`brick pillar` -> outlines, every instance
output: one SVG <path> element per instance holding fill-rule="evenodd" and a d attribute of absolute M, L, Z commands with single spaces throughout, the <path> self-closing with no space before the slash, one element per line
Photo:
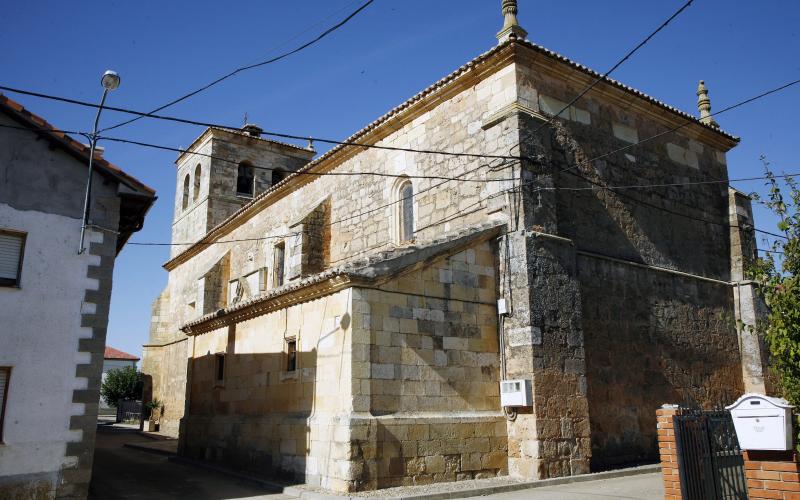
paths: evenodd
<path fill-rule="evenodd" d="M 749 499 L 769 499 L 796 500 L 800 499 L 800 463 L 796 453 L 789 451 L 759 451 L 752 450 L 744 452 L 744 461 L 748 490 Z"/>
<path fill-rule="evenodd" d="M 657 419 L 657 434 L 664 486 L 665 500 L 677 500 L 682 498 L 681 493 L 676 442 L 675 438 L 673 417 L 680 414 L 680 408 L 676 405 L 668 405 L 666 404 L 656 411 Z"/>

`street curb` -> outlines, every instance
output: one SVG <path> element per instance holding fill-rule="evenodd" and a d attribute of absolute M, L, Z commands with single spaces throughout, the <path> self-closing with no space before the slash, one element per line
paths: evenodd
<path fill-rule="evenodd" d="M 654 464 L 625 469 L 572 476 L 493 486 L 479 487 L 468 489 L 447 491 L 415 495 L 384 497 L 393 500 L 438 500 L 464 498 L 517 491 L 565 484 L 578 483 L 654 473 L 662 471 L 660 464 Z M 341 495 L 304 490 L 302 487 L 292 486 L 284 488 L 283 493 L 292 496 L 306 500 L 371 500 L 378 497 Z"/>
<path fill-rule="evenodd" d="M 661 464 L 651 464 L 637 467 L 579 475 L 491 486 L 482 486 L 473 488 L 412 495 L 385 497 L 394 500 L 440 500 L 473 497 L 567 484 L 609 479 L 661 472 Z M 170 461 L 209 470 L 260 486 L 268 490 L 305 500 L 372 500 L 379 497 L 373 496 L 357 496 L 307 490 L 301 486 L 287 486 L 235 471 L 203 461 L 191 459 L 169 454 Z M 127 446 L 139 449 L 136 445 L 126 445 Z M 147 451 L 158 452 L 149 448 Z"/>

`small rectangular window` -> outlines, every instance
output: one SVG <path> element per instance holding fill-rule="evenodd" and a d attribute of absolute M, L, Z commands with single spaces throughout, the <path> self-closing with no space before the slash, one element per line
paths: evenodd
<path fill-rule="evenodd" d="M 281 287 L 284 283 L 284 275 L 285 253 L 285 245 L 282 241 L 274 247 L 273 263 L 273 287 Z"/>
<path fill-rule="evenodd" d="M 225 354 L 215 354 L 215 383 L 220 384 L 224 382 L 225 368 Z"/>
<path fill-rule="evenodd" d="M 4 417 L 5 411 L 10 378 L 11 367 L 0 367 L 0 443 L 3 443 L 3 437 Z"/>
<path fill-rule="evenodd" d="M 25 233 L 14 231 L 0 229 L 0 286 L 12 287 L 16 287 L 20 286 L 20 281 L 24 251 L 26 237 Z"/>
<path fill-rule="evenodd" d="M 287 372 L 294 372 L 297 368 L 297 342 L 296 338 L 291 338 L 286 341 L 287 348 L 286 369 Z"/>

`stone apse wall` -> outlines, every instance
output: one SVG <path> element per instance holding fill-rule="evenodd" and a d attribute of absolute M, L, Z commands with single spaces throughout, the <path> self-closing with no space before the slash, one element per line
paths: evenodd
<path fill-rule="evenodd" d="M 609 155 L 605 154 L 665 131 L 665 125 L 634 106 L 624 106 L 611 95 L 589 94 L 569 110 L 550 132 L 532 135 L 542 121 L 527 117 L 523 122 L 523 148 L 540 160 L 530 168 L 532 185 L 525 213 L 527 226 L 563 237 L 559 250 L 541 257 L 568 263 L 561 267 L 575 286 L 570 298 L 580 310 L 573 318 L 581 325 L 561 327 L 567 336 L 562 345 L 577 347 L 563 371 L 578 371 L 579 394 L 586 395 L 589 428 L 577 427 L 591 435 L 591 469 L 658 459 L 654 411 L 662 402 L 675 400 L 706 407 L 732 401 L 742 390 L 742 373 L 732 288 L 728 190 L 725 184 L 601 191 L 595 183 L 611 186 L 651 185 L 723 179 L 728 176 L 724 152 L 731 146 L 717 137 L 688 130 Z M 576 90 L 544 69 L 538 73 L 520 64 L 520 95 L 537 95 L 540 108 L 560 110 Z M 555 191 L 535 192 L 541 187 L 558 187 Z M 537 268 L 529 264 L 529 280 Z M 603 154 L 603 159 L 587 161 Z M 535 298 L 531 303 L 535 317 Z"/>

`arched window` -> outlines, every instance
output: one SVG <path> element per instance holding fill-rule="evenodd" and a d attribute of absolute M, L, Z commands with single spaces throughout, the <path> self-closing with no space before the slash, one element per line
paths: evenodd
<path fill-rule="evenodd" d="M 414 192 L 411 181 L 405 180 L 399 185 L 397 194 L 398 202 L 398 228 L 399 242 L 404 243 L 411 242 L 414 238 L 414 224 L 413 201 Z"/>
<path fill-rule="evenodd" d="M 245 196 L 252 197 L 254 194 L 254 168 L 248 164 L 243 162 L 244 163 L 239 164 L 237 179 L 236 194 L 240 196 Z"/>
<path fill-rule="evenodd" d="M 194 178 L 193 201 L 195 201 L 199 198 L 201 182 L 201 166 L 202 165 L 198 164 L 195 169 Z"/>
<path fill-rule="evenodd" d="M 188 206 L 189 202 L 189 196 L 190 176 L 188 173 L 185 177 L 183 185 L 182 208 L 182 210 L 186 210 Z"/>

